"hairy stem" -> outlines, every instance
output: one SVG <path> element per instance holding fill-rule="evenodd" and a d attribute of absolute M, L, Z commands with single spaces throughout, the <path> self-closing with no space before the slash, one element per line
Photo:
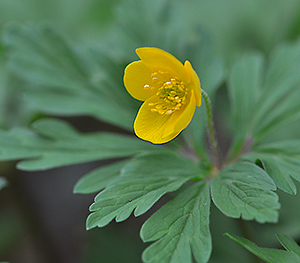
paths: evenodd
<path fill-rule="evenodd" d="M 215 165 L 219 170 L 222 166 L 222 160 L 218 145 L 214 123 L 213 118 L 212 110 L 211 101 L 207 93 L 203 90 L 201 90 L 201 93 L 203 98 L 205 102 L 206 107 L 207 119 L 207 125 L 209 140 L 210 145 L 213 152 Z"/>

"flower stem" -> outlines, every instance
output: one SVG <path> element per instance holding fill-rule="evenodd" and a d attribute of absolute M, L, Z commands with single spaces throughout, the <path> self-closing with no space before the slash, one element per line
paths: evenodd
<path fill-rule="evenodd" d="M 210 145 L 213 152 L 215 165 L 219 170 L 222 166 L 222 160 L 218 145 L 214 123 L 213 118 L 211 103 L 211 101 L 207 93 L 203 90 L 201 90 L 201 93 L 203 98 L 205 102 L 206 107 L 207 119 L 207 125 L 209 140 Z"/>

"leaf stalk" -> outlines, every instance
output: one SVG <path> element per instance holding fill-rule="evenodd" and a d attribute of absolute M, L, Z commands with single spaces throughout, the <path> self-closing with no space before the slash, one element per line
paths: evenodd
<path fill-rule="evenodd" d="M 220 170 L 222 166 L 222 160 L 218 144 L 218 140 L 217 140 L 215 127 L 213 118 L 212 107 L 211 101 L 207 93 L 203 90 L 201 90 L 201 93 L 206 105 L 206 114 L 207 128 L 209 140 L 209 143 L 213 153 L 215 166 Z"/>

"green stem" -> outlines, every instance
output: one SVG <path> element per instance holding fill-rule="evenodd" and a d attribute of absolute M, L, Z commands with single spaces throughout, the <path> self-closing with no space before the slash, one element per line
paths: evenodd
<path fill-rule="evenodd" d="M 218 169 L 221 169 L 222 165 L 222 160 L 218 145 L 214 123 L 213 118 L 212 110 L 211 101 L 207 93 L 203 90 L 201 90 L 201 93 L 203 98 L 205 102 L 206 107 L 207 119 L 207 125 L 209 140 L 210 145 L 213 152 L 215 164 Z"/>

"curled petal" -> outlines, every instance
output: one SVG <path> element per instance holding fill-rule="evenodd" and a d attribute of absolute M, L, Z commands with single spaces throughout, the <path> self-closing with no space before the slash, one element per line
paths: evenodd
<path fill-rule="evenodd" d="M 152 97 L 145 101 L 142 105 L 135 120 L 134 127 L 135 132 L 138 137 L 144 140 L 151 142 L 155 144 L 160 144 L 165 143 L 171 140 L 177 136 L 180 132 L 180 131 L 166 135 L 164 135 L 164 131 L 167 127 L 169 121 L 172 115 L 167 115 L 165 114 L 161 115 L 156 112 L 151 112 L 151 107 L 147 104 L 151 103 L 155 103 L 160 102 L 156 95 Z"/>
<path fill-rule="evenodd" d="M 124 84 L 127 90 L 130 94 L 130 95 L 136 99 L 143 101 L 147 100 L 149 97 L 153 96 L 149 89 L 145 91 L 144 86 L 147 84 L 151 84 L 152 82 L 151 75 L 152 71 L 141 61 L 135 61 L 130 64 L 125 68 L 124 77 Z"/>
<path fill-rule="evenodd" d="M 166 126 L 164 130 L 163 138 L 167 137 L 173 134 L 177 134 L 187 127 L 189 123 L 190 123 L 195 112 L 196 106 L 196 99 L 194 91 L 192 89 L 190 98 L 188 103 L 185 108 L 179 111 L 174 112 L 171 116 L 171 117 L 168 121 L 165 126 Z"/>
<path fill-rule="evenodd" d="M 188 77 L 186 71 L 185 71 L 182 63 L 172 55 L 165 51 L 158 48 L 148 47 L 143 47 L 145 48 L 140 48 L 136 49 L 136 53 L 140 58 L 148 67 L 154 71 L 158 71 L 160 70 L 169 72 L 172 76 L 176 76 L 181 78 L 181 80 L 186 81 Z"/>
<path fill-rule="evenodd" d="M 194 90 L 195 94 L 196 102 L 196 106 L 200 107 L 201 105 L 201 86 L 199 78 L 197 74 L 189 61 L 185 61 L 184 67 L 188 75 L 189 83 L 188 81 L 188 86 L 189 88 Z"/>

